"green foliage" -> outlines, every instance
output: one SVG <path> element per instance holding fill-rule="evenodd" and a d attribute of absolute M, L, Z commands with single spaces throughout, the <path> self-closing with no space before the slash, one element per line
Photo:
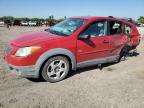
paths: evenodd
<path fill-rule="evenodd" d="M 144 16 L 140 16 L 138 20 L 139 22 L 144 24 Z"/>
<path fill-rule="evenodd" d="M 19 18 L 15 18 L 13 24 L 14 25 L 20 25 L 22 20 Z"/>
<path fill-rule="evenodd" d="M 35 22 L 42 22 L 49 21 L 56 22 L 60 22 L 64 20 L 65 19 L 66 19 L 66 16 L 64 16 L 64 18 L 58 19 L 54 19 L 54 16 L 52 15 L 47 18 L 46 19 L 42 18 L 26 18 L 28 17 L 20 18 L 15 18 L 11 16 L 6 16 L 0 17 L 0 21 L 4 21 L 6 23 L 10 23 L 16 25 L 20 25 L 21 22 L 30 22 L 28 21 Z"/>
<path fill-rule="evenodd" d="M 65 19 L 68 17 L 64 16 L 64 20 Z"/>
<path fill-rule="evenodd" d="M 14 21 L 14 17 L 10 16 L 3 16 L 1 19 L 5 22 L 13 22 Z"/>
<path fill-rule="evenodd" d="M 49 18 L 44 19 L 47 21 L 55 21 L 54 16 L 52 14 L 50 17 L 49 15 Z"/>
<path fill-rule="evenodd" d="M 0 21 L 3 21 L 3 19 L 4 18 L 0 17 Z"/>
<path fill-rule="evenodd" d="M 28 17 L 24 18 L 20 18 L 21 21 L 26 22 L 30 21 L 30 18 L 26 18 Z"/>
<path fill-rule="evenodd" d="M 63 17 L 62 19 L 57 19 L 56 22 L 60 22 L 64 21 Z"/>

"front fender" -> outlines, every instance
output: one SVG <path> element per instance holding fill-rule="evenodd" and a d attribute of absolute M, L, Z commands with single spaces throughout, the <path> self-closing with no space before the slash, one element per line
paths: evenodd
<path fill-rule="evenodd" d="M 42 65 L 45 61 L 46 60 L 51 57 L 53 56 L 60 55 L 64 55 L 70 58 L 72 66 L 72 70 L 76 70 L 76 60 L 75 56 L 72 52 L 67 49 L 63 48 L 54 48 L 56 49 L 52 49 L 47 51 L 40 56 L 36 63 L 36 68 L 38 69 L 35 69 L 39 71 L 37 72 L 39 72 Z"/>

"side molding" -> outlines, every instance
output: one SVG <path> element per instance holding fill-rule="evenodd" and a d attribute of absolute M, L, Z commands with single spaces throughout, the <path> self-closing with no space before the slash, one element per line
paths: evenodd
<path fill-rule="evenodd" d="M 92 60 L 81 62 L 77 64 L 77 68 L 86 67 L 86 66 L 90 66 L 98 64 L 108 63 L 117 61 L 119 57 L 119 55 L 115 55 L 117 56 L 113 56 L 102 58 Z"/>

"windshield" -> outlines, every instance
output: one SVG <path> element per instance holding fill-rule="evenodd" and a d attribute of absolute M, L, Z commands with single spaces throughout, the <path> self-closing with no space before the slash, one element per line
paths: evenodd
<path fill-rule="evenodd" d="M 64 36 L 68 36 L 74 33 L 79 27 L 83 25 L 86 21 L 85 19 L 77 18 L 71 18 L 64 20 L 64 21 L 57 24 L 48 30 L 50 33 Z"/>

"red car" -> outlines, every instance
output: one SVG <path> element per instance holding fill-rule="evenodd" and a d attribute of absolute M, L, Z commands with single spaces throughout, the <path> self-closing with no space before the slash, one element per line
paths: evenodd
<path fill-rule="evenodd" d="M 46 31 L 33 33 L 24 35 L 10 42 L 8 47 L 5 52 L 4 58 L 8 64 L 10 70 L 14 73 L 22 77 L 31 78 L 38 78 L 42 76 L 44 80 L 51 82 L 56 82 L 64 79 L 71 70 L 75 70 L 80 67 L 82 67 L 99 64 L 118 61 L 125 53 L 134 48 L 139 44 L 139 34 L 137 30 L 135 25 L 127 21 L 119 19 L 108 17 L 73 17 L 57 24 Z"/>

